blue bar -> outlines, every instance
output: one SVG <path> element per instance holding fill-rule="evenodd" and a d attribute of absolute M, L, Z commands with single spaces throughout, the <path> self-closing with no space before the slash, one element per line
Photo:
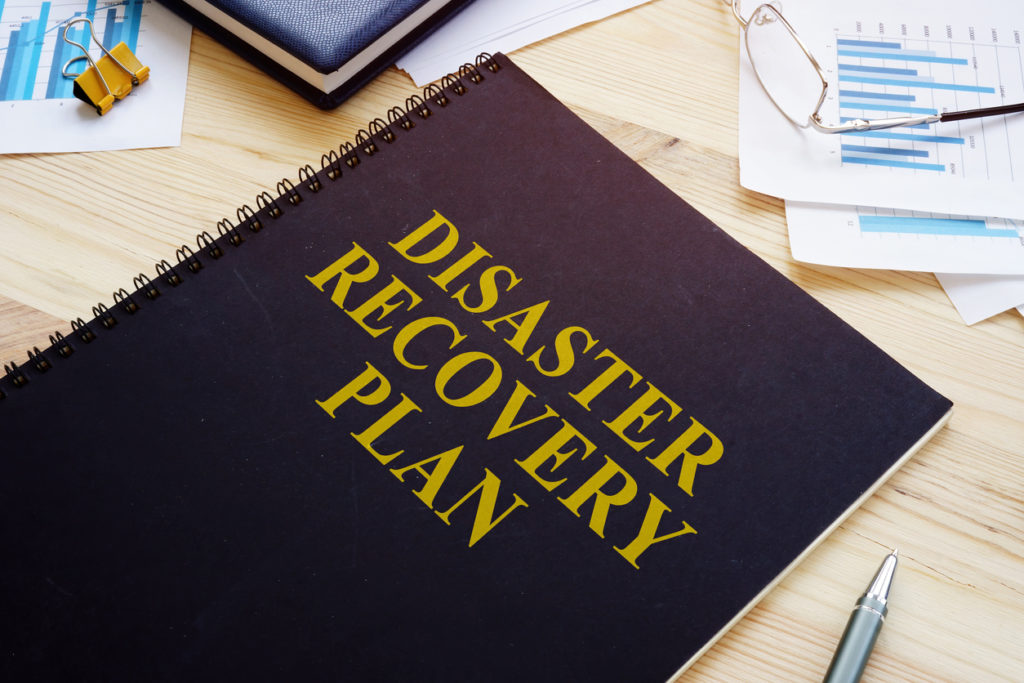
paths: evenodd
<path fill-rule="evenodd" d="M 845 163 L 856 163 L 868 165 L 882 166 L 922 170 L 937 171 L 941 172 L 946 170 L 944 164 L 928 164 L 895 160 L 869 158 L 843 155 L 841 161 Z"/>
<path fill-rule="evenodd" d="M 9 100 L 8 94 L 12 81 L 18 54 L 18 42 L 21 31 L 12 30 L 9 36 L 6 59 L 4 63 L 3 69 L 0 73 L 0 101 L 5 101 Z"/>
<path fill-rule="evenodd" d="M 93 19 L 92 9 L 94 9 L 96 0 L 90 0 L 87 12 L 76 12 L 70 17 L 58 24 L 57 29 L 58 34 L 55 40 L 53 60 L 51 67 L 46 96 L 49 99 L 68 99 L 73 98 L 73 78 L 67 78 L 62 75 L 63 66 L 70 59 L 83 53 L 77 47 L 69 45 L 63 39 L 67 22 L 74 18 L 83 17 Z M 67 31 L 68 37 L 84 46 L 87 50 L 91 48 L 91 34 L 86 24 L 78 24 Z M 71 68 L 73 73 L 82 71 L 89 66 L 85 60 L 79 60 Z"/>
<path fill-rule="evenodd" d="M 909 75 L 901 76 L 895 75 L 894 78 L 903 82 L 916 84 L 921 83 L 928 83 L 935 82 L 935 77 L 926 75 Z M 853 80 L 863 78 L 882 78 L 886 75 L 873 76 L 869 74 L 841 73 L 839 75 L 839 80 Z"/>
<path fill-rule="evenodd" d="M 837 68 L 841 71 L 849 71 L 909 76 L 917 76 L 919 72 L 915 69 L 895 68 L 875 66 L 870 66 L 847 64 L 839 63 Z"/>
<path fill-rule="evenodd" d="M 906 56 L 923 57 L 938 57 L 937 53 L 933 50 L 911 50 L 902 48 L 897 51 L 867 49 L 854 51 L 860 54 L 864 54 L 870 57 L 874 57 L 886 59 L 901 59 Z"/>
<path fill-rule="evenodd" d="M 901 51 L 897 54 L 881 52 L 846 50 L 839 49 L 837 55 L 855 57 L 885 59 L 895 59 L 907 61 L 961 65 L 968 65 L 968 59 L 956 58 L 940 57 L 925 53 L 919 54 L 912 53 L 911 51 Z"/>
<path fill-rule="evenodd" d="M 938 114 L 937 109 L 932 108 L 914 107 L 902 105 L 885 103 L 862 103 L 840 100 L 839 103 L 840 108 L 847 108 L 876 111 L 898 112 L 910 114 L 933 115 Z"/>
<path fill-rule="evenodd" d="M 65 54 L 71 52 L 75 49 L 63 40 L 63 27 L 61 27 L 60 34 L 55 42 L 51 65 L 49 71 L 45 96 L 48 99 L 57 98 L 63 90 L 63 83 L 65 79 L 62 74 L 62 69 L 64 62 L 72 56 L 71 54 Z"/>
<path fill-rule="evenodd" d="M 37 20 L 21 23 L 18 50 L 14 70 L 8 90 L 8 100 L 21 100 L 28 74 L 27 67 L 30 60 L 33 41 L 37 28 Z"/>
<path fill-rule="evenodd" d="M 43 2 L 40 9 L 40 16 L 37 20 L 35 36 L 26 70 L 22 99 L 30 101 L 33 97 L 39 65 L 51 3 Z"/>
<path fill-rule="evenodd" d="M 873 58 L 890 59 L 902 59 L 907 56 L 918 57 L 938 57 L 937 51 L 931 50 L 913 50 L 901 48 L 897 51 L 867 49 L 854 51 L 866 55 Z"/>
<path fill-rule="evenodd" d="M 115 14 L 115 19 L 113 23 L 112 37 L 106 44 L 108 48 L 118 44 L 124 40 L 124 28 L 125 30 L 124 14 L 120 19 L 116 19 L 116 10 L 112 8 L 110 11 Z"/>
<path fill-rule="evenodd" d="M 887 232 L 941 235 L 997 237 L 1018 238 L 1018 233 L 1011 229 L 988 229 L 984 220 L 966 219 L 942 219 L 918 217 L 862 215 L 858 217 L 861 231 L 866 232 Z"/>
<path fill-rule="evenodd" d="M 849 144 L 841 144 L 842 151 L 889 155 L 896 156 L 921 157 L 927 158 L 929 153 L 924 150 L 903 149 L 897 148 L 868 146 Z"/>
<path fill-rule="evenodd" d="M 116 20 L 116 8 L 112 5 L 106 12 L 102 43 L 109 49 L 121 41 L 117 39 L 119 34 L 119 24 Z"/>
<path fill-rule="evenodd" d="M 26 59 L 26 51 L 29 47 L 31 40 L 30 36 L 34 30 L 31 22 L 26 22 L 21 24 L 18 34 L 18 43 L 15 50 L 14 63 L 10 81 L 9 80 L 5 99 L 10 100 L 17 100 L 21 99 L 21 93 L 23 89 L 25 65 Z"/>
<path fill-rule="evenodd" d="M 68 99 L 73 98 L 73 85 L 74 79 L 64 77 L 61 72 L 64 65 L 70 58 L 76 57 L 82 54 L 81 50 L 66 43 L 63 39 L 65 28 L 68 21 L 75 18 L 84 17 L 96 22 L 96 8 L 98 0 L 88 0 L 86 9 L 82 11 L 76 11 L 68 18 L 59 22 L 55 28 L 57 35 L 54 41 L 54 54 L 47 87 L 46 95 L 47 99 Z M 68 37 L 84 46 L 88 50 L 92 50 L 92 35 L 87 25 L 79 24 L 68 30 Z M 72 68 L 72 72 L 80 72 L 88 67 L 88 63 L 84 60 L 76 61 Z"/>
<path fill-rule="evenodd" d="M 92 33 L 87 25 L 83 24 L 77 25 L 72 34 L 74 40 L 85 46 L 87 50 L 93 50 L 92 42 Z M 73 83 L 74 79 L 64 79 L 63 86 L 59 95 L 64 98 L 73 98 Z M 95 2 L 91 0 L 85 13 L 79 12 L 75 13 L 76 18 L 82 16 L 95 22 Z M 81 72 L 88 68 L 88 63 L 85 61 L 75 62 L 78 67 L 76 71 Z M 76 53 L 81 53 L 76 49 L 72 49 L 70 57 L 76 56 Z M 99 54 L 94 56 L 98 58 Z"/>
<path fill-rule="evenodd" d="M 914 87 L 945 90 L 979 93 L 994 94 L 995 89 L 991 87 L 929 82 L 913 80 L 890 79 L 840 75 L 837 80 L 841 81 L 901 87 Z"/>
<path fill-rule="evenodd" d="M 841 45 L 858 47 L 892 49 L 901 49 L 903 44 L 897 43 L 874 41 L 868 41 L 852 39 L 839 39 L 836 44 Z"/>
<path fill-rule="evenodd" d="M 125 9 L 125 22 L 129 31 L 128 37 L 125 41 L 132 52 L 136 52 L 142 14 L 142 10 L 143 0 L 135 0 L 130 5 L 126 4 Z"/>
<path fill-rule="evenodd" d="M 916 101 L 916 96 L 911 95 L 888 93 L 883 93 L 855 90 L 846 90 L 840 89 L 839 92 L 840 97 L 849 97 L 870 99 L 912 102 Z"/>
<path fill-rule="evenodd" d="M 79 49 L 66 43 L 63 41 L 64 28 L 62 24 L 59 29 L 59 34 L 56 40 L 54 53 L 47 90 L 47 98 L 64 99 L 72 97 L 72 91 L 73 79 L 64 78 L 61 71 L 67 60 L 80 54 Z M 78 42 L 83 42 L 82 33 L 83 26 L 77 26 L 68 31 L 68 37 Z M 83 62 L 77 62 L 71 67 L 80 71 L 87 64 Z M 88 45 L 88 41 L 82 44 Z M 88 35 L 87 29 L 84 34 Z"/>
<path fill-rule="evenodd" d="M 881 131 L 858 131 L 842 133 L 843 136 L 855 136 L 927 143 L 965 144 L 965 139 L 957 137 L 932 135 L 922 135 L 903 133 L 897 133 L 883 130 Z"/>
<path fill-rule="evenodd" d="M 60 77 L 59 84 L 54 87 L 54 98 L 64 99 L 73 97 L 73 79 Z M 69 37 L 74 40 L 89 48 L 91 36 L 86 26 L 81 24 L 69 30 Z M 82 53 L 78 48 L 65 44 L 62 51 L 63 61 L 59 68 L 63 68 L 63 63 L 73 57 L 77 56 Z M 72 72 L 80 72 L 89 66 L 83 59 L 73 65 Z M 63 43 L 62 37 L 59 42 Z"/>

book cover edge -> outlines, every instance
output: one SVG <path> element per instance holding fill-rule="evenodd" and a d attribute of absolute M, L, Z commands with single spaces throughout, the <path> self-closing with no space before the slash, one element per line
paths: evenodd
<path fill-rule="evenodd" d="M 318 107 L 327 110 L 335 108 L 392 64 L 404 54 L 415 47 L 464 7 L 470 0 L 450 0 L 398 39 L 380 54 L 332 89 L 324 89 L 266 53 L 244 38 L 183 0 L 157 0 L 163 5 L 259 69 Z M 315 72 L 322 78 L 330 77 L 331 73 L 321 72 L 284 48 L 264 37 L 259 37 L 295 63 Z M 252 29 L 239 22 L 248 32 Z"/>
<path fill-rule="evenodd" d="M 679 668 L 665 683 L 670 683 L 675 680 L 692 666 L 705 654 L 727 633 L 733 628 L 762 600 L 798 566 L 827 538 L 857 510 L 861 507 L 901 468 L 945 427 L 954 412 L 951 404 L 948 409 L 938 421 L 909 449 L 858 498 L 826 528 L 770 582 L 744 606 L 716 633 Z"/>

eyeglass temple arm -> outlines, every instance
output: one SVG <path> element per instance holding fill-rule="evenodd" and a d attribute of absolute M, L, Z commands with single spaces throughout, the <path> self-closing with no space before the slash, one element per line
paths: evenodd
<path fill-rule="evenodd" d="M 1024 112 L 1024 102 L 1015 104 L 921 116 L 896 117 L 881 119 L 854 119 L 843 124 L 835 125 L 824 123 L 817 114 L 810 117 L 810 124 L 823 133 L 838 134 L 849 132 L 880 130 L 892 128 L 940 122 L 946 122 Z"/>
<path fill-rule="evenodd" d="M 1014 104 L 1006 105 L 945 113 L 941 115 L 941 121 L 954 121 L 989 116 L 1001 115 L 1019 112 L 1024 112 L 1024 102 Z"/>

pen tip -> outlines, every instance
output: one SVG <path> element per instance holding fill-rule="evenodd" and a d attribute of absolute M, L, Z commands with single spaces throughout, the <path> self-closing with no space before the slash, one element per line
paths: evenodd
<path fill-rule="evenodd" d="M 872 581 L 864 595 L 871 597 L 885 604 L 887 600 L 893 580 L 898 560 L 898 549 L 893 549 L 891 553 L 884 559 Z"/>
<path fill-rule="evenodd" d="M 898 548 L 894 548 L 891 553 L 894 557 L 898 557 Z"/>

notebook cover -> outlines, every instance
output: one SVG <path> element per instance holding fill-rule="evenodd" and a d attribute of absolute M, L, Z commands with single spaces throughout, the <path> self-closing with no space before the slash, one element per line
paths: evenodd
<path fill-rule="evenodd" d="M 423 4 L 426 0 L 329 0 L 325 2 L 311 2 L 307 0 L 209 0 L 208 4 L 226 14 L 322 74 L 334 72 Z M 166 6 L 247 60 L 319 107 L 329 109 L 337 106 L 422 40 L 465 5 L 469 0 L 451 0 L 336 89 L 328 92 L 308 82 L 249 43 L 227 26 L 223 26 L 181 0 L 159 0 Z"/>
<path fill-rule="evenodd" d="M 114 327 L 92 319 L 90 344 L 69 330 L 70 357 L 45 348 L 46 372 L 27 364 L 0 380 L 0 499 L 4 513 L 0 583 L 4 680 L 150 680 L 661 681 L 693 659 L 920 444 L 947 415 L 951 404 L 643 171 L 501 55 L 500 67 L 423 118 L 410 112 L 411 130 L 393 124 L 394 141 L 374 138 L 378 149 L 311 192 L 308 174 L 271 203 L 260 201 L 258 233 L 239 223 L 240 246 L 219 238 L 220 258 L 194 247 L 174 269 L 182 284 L 152 275 L 160 296 L 149 300 L 142 289 L 108 306 Z"/>

